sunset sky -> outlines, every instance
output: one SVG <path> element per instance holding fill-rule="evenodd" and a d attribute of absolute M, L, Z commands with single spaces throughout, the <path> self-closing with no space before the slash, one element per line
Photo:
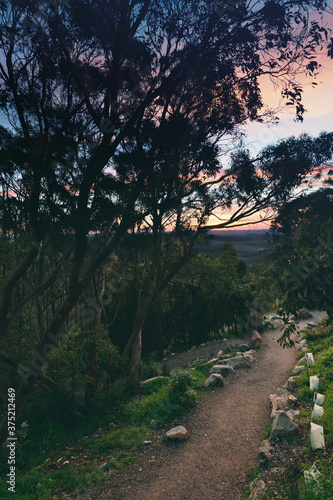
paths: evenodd
<path fill-rule="evenodd" d="M 321 60 L 322 67 L 320 73 L 316 79 L 317 86 L 312 86 L 310 78 L 305 76 L 301 79 L 304 86 L 303 101 L 306 111 L 303 123 L 295 122 L 293 109 L 288 108 L 278 114 L 280 120 L 278 125 L 271 125 L 256 123 L 251 123 L 242 128 L 246 134 L 244 141 L 245 146 L 254 154 L 259 151 L 263 147 L 276 142 L 280 139 L 293 135 L 297 136 L 303 133 L 307 133 L 316 137 L 322 131 L 333 131 L 333 61 L 327 57 L 322 57 Z M 281 99 L 281 89 L 274 90 L 270 82 L 266 81 L 263 85 L 263 95 L 265 104 L 276 107 Z"/>
<path fill-rule="evenodd" d="M 312 136 L 318 136 L 322 131 L 333 132 L 333 60 L 326 56 L 327 51 L 323 51 L 319 58 L 321 66 L 319 74 L 315 79 L 303 75 L 300 79 L 304 89 L 303 96 L 303 103 L 307 112 L 305 113 L 303 122 L 296 122 L 294 111 L 289 107 L 278 113 L 279 120 L 279 124 L 249 123 L 241 128 L 245 135 L 243 139 L 244 145 L 250 152 L 254 156 L 264 147 L 270 144 L 274 144 L 281 139 L 306 133 Z M 268 79 L 262 82 L 263 99 L 264 103 L 272 108 L 276 108 L 281 100 L 281 89 L 275 89 Z M 252 224 L 238 229 L 269 229 L 270 223 L 264 223 Z M 317 85 L 313 86 L 311 81 L 315 81 Z M 331 21 L 331 27 L 333 24 L 333 17 Z M 214 219 L 211 219 L 212 224 Z"/>

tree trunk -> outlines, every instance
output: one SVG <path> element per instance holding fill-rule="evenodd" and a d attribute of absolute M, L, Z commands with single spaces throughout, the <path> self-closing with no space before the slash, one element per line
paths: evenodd
<path fill-rule="evenodd" d="M 142 330 L 144 322 L 153 303 L 154 299 L 149 293 L 143 293 L 139 298 L 135 320 L 131 336 L 122 354 L 121 359 L 122 363 L 125 364 L 131 356 L 129 367 L 126 379 L 126 381 L 137 381 L 139 373 L 139 366 L 141 358 L 142 342 Z"/>
<path fill-rule="evenodd" d="M 136 334 L 135 341 L 132 348 L 132 353 L 126 379 L 126 382 L 134 381 L 135 382 L 138 380 L 140 363 L 141 359 L 142 345 L 142 327 Z"/>

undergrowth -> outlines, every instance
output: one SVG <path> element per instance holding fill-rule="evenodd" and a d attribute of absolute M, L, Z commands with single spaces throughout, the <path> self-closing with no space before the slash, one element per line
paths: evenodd
<path fill-rule="evenodd" d="M 320 422 L 324 429 L 326 450 L 311 450 L 310 439 L 304 448 L 297 464 L 292 464 L 288 473 L 280 483 L 274 485 L 274 498 L 281 500 L 333 500 L 333 458 L 332 454 L 333 444 L 333 325 L 328 325 L 323 321 L 317 328 L 304 330 L 303 335 L 307 340 L 309 347 L 308 351 L 313 353 L 315 357 L 315 362 L 313 366 L 302 372 L 298 378 L 299 389 L 297 395 L 299 400 L 308 403 L 313 401 L 313 392 L 309 388 L 309 376 L 318 375 L 320 382 L 319 392 L 325 395 L 324 408 L 324 415 Z M 304 470 L 310 470 L 314 463 L 320 473 L 319 480 L 305 481 Z M 300 411 L 300 423 L 309 433 L 311 411 Z M 261 496 L 263 500 L 272 498 L 272 492 L 270 491 Z"/>
<path fill-rule="evenodd" d="M 155 431 L 150 422 L 154 420 L 154 427 L 161 428 L 171 423 L 193 407 L 200 398 L 211 390 L 205 388 L 204 384 L 212 364 L 207 364 L 203 361 L 198 361 L 185 370 L 181 369 L 175 370 L 167 377 L 162 377 L 152 381 L 143 389 L 137 384 L 125 386 L 114 385 L 96 397 L 94 408 L 88 412 L 73 412 L 71 420 L 66 413 L 66 418 L 62 420 L 61 414 L 52 413 L 48 418 L 45 414 L 39 418 L 30 407 L 24 414 L 24 423 L 18 429 L 18 443 L 16 449 L 16 484 L 15 497 L 20 500 L 41 499 L 50 500 L 58 497 L 64 492 L 70 492 L 92 484 L 104 482 L 111 470 L 120 470 L 135 459 L 137 454 L 144 448 L 144 441 L 149 441 Z M 0 463 L 0 499 L 11 498 L 12 493 L 8 491 L 6 475 L 8 471 L 7 454 L 3 452 Z M 150 361 L 141 369 L 145 375 L 156 375 L 156 365 Z M 51 411 L 56 412 L 56 406 Z"/>

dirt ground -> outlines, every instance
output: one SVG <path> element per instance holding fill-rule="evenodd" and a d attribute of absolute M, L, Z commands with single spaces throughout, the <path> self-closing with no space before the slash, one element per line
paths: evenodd
<path fill-rule="evenodd" d="M 223 388 L 217 389 L 202 400 L 198 407 L 187 416 L 175 424 L 185 425 L 190 434 L 190 439 L 184 443 L 165 445 L 149 448 L 132 464 L 119 474 L 112 476 L 109 483 L 92 487 L 72 498 L 111 500 L 239 500 L 246 489 L 248 484 L 247 472 L 258 465 L 258 450 L 270 413 L 268 396 L 285 383 L 296 360 L 296 349 L 283 349 L 276 341 L 280 334 L 278 329 L 265 332 L 262 336 L 263 340 L 262 349 L 255 355 L 256 360 L 250 369 L 240 371 L 226 382 Z M 322 318 L 323 313 L 315 313 L 312 322 Z M 303 329 L 308 321 L 302 321 L 299 326 Z"/>

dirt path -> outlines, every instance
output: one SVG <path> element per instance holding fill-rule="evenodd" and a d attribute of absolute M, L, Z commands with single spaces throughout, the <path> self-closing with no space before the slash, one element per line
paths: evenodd
<path fill-rule="evenodd" d="M 279 336 L 279 330 L 274 330 L 263 333 L 263 350 L 257 353 L 255 362 L 250 370 L 241 371 L 227 381 L 224 387 L 215 391 L 204 399 L 198 407 L 179 423 L 185 425 L 190 434 L 190 438 L 186 443 L 174 444 L 148 450 L 133 464 L 125 469 L 121 475 L 115 475 L 108 484 L 91 488 L 84 494 L 80 493 L 80 499 L 145 500 L 239 500 L 247 482 L 246 472 L 257 465 L 258 450 L 269 415 L 269 395 L 286 382 L 289 375 L 289 370 L 296 362 L 296 349 L 282 349 L 276 341 Z M 316 313 L 313 321 L 319 318 L 320 313 Z M 299 325 L 304 328 L 306 320 Z"/>

